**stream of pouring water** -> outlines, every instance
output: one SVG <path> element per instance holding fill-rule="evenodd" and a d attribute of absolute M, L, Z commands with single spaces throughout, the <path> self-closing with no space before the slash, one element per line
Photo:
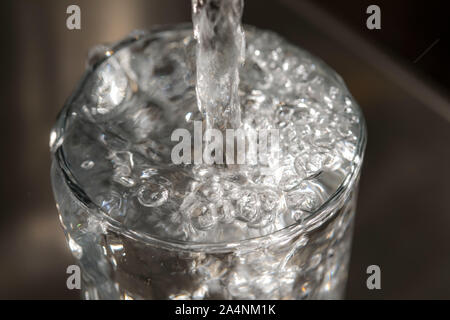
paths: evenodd
<path fill-rule="evenodd" d="M 241 123 L 241 114 L 238 91 L 239 83 L 239 68 L 245 59 L 245 35 L 241 23 L 243 8 L 243 0 L 192 0 L 194 32 L 197 43 L 197 84 L 196 89 L 198 106 L 205 119 L 207 128 L 216 128 L 222 130 L 229 128 L 238 129 Z"/>

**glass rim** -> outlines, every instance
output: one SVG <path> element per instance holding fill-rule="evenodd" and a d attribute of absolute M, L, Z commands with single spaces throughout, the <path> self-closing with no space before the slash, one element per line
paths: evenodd
<path fill-rule="evenodd" d="M 359 105 L 349 91 L 344 81 L 335 71 L 319 58 L 314 56 L 319 61 L 325 65 L 338 79 L 346 89 L 353 102 L 359 118 L 360 130 L 355 154 L 351 162 L 351 171 L 345 177 L 339 186 L 324 202 L 320 207 L 315 210 L 306 218 L 262 236 L 234 241 L 212 242 L 205 242 L 187 241 L 161 238 L 142 231 L 134 231 L 113 218 L 90 198 L 79 184 L 66 161 L 64 151 L 61 144 L 52 150 L 53 156 L 53 161 L 61 171 L 63 181 L 70 192 L 89 212 L 94 214 L 103 221 L 107 222 L 108 226 L 111 230 L 131 239 L 148 244 L 173 249 L 188 251 L 228 252 L 236 248 L 250 248 L 262 246 L 284 241 L 302 233 L 306 233 L 319 227 L 334 216 L 342 201 L 348 198 L 357 185 L 362 167 L 367 140 L 367 129 L 365 120 Z M 152 35 L 152 32 L 160 32 L 185 29 L 191 24 L 183 24 L 172 26 L 159 26 L 143 33 L 134 33 L 109 48 L 108 53 L 89 67 L 82 77 L 76 89 L 64 105 L 58 117 L 55 127 L 58 131 L 58 136 L 63 137 L 66 126 L 67 114 L 73 101 L 83 90 L 85 84 L 89 78 L 101 64 L 122 49 L 140 40 L 146 35 Z"/>

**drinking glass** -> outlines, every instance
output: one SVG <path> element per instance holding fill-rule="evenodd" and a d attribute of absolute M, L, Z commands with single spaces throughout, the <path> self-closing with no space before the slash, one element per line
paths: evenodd
<path fill-rule="evenodd" d="M 103 149 L 92 147 L 86 140 L 93 136 L 102 136 L 105 144 L 127 144 L 120 139 L 108 142 L 111 138 L 101 132 L 104 128 L 81 122 L 77 123 L 74 119 L 86 110 L 86 101 L 91 98 L 89 91 L 100 78 L 109 90 L 122 90 L 116 74 L 116 55 L 132 46 L 141 50 L 152 43 L 152 37 L 145 33 L 136 33 L 112 47 L 94 50 L 90 57 L 90 66 L 80 85 L 64 107 L 51 134 L 52 163 L 51 172 L 54 194 L 69 247 L 81 269 L 83 298 L 88 299 L 338 299 L 343 297 L 347 276 L 359 179 L 366 141 L 366 128 L 362 114 L 358 115 L 359 130 L 354 155 L 349 164 L 351 168 L 346 175 L 339 179 L 339 185 L 313 213 L 303 219 L 284 228 L 262 236 L 231 242 L 210 243 L 164 239 L 132 227 L 139 217 L 122 217 L 119 209 L 125 200 L 120 194 L 100 202 L 92 197 L 102 186 L 104 168 L 95 168 L 94 173 L 88 170 L 82 171 L 78 168 L 91 169 L 95 161 L 76 162 L 77 155 L 87 154 L 92 159 L 105 156 Z M 123 90 L 131 96 L 135 90 L 132 85 Z M 113 104 L 115 96 L 109 94 L 107 103 Z M 96 116 L 102 117 L 106 114 L 99 111 Z M 108 118 L 101 122 L 108 126 Z M 105 65 L 113 68 L 105 71 Z M 71 138 L 65 137 L 70 130 Z"/>

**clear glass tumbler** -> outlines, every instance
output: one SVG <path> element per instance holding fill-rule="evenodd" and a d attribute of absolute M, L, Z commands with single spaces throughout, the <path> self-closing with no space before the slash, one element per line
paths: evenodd
<path fill-rule="evenodd" d="M 128 143 L 125 139 L 106 134 L 112 125 L 108 115 L 108 105 L 120 106 L 122 113 L 126 105 L 121 99 L 128 99 L 131 106 L 137 90 L 134 84 L 123 86 L 119 54 L 124 51 L 140 52 L 162 37 L 160 32 L 156 37 L 146 33 L 137 33 L 112 47 L 95 51 L 88 71 L 77 89 L 60 114 L 51 135 L 52 167 L 51 171 L 53 187 L 60 218 L 71 250 L 82 270 L 82 288 L 84 298 L 89 299 L 338 299 L 343 297 L 348 270 L 359 177 L 366 143 L 366 127 L 361 113 L 357 115 L 358 140 L 352 158 L 348 162 L 350 169 L 321 205 L 305 218 L 284 228 L 262 236 L 233 242 L 209 243 L 162 239 L 134 227 L 139 216 L 123 216 L 120 210 L 126 201 L 131 205 L 136 205 L 131 199 L 120 196 L 95 200 L 99 190 L 105 188 L 107 167 L 102 167 L 100 160 L 108 155 L 103 146 L 112 144 L 117 149 Z M 95 114 L 88 110 L 92 86 L 96 86 L 109 93 L 96 98 L 97 106 L 101 106 Z M 162 81 L 171 69 L 160 68 Z M 132 180 L 121 179 L 121 185 L 134 185 Z M 90 143 L 90 139 L 101 140 L 103 147 Z M 135 117 L 133 123 L 138 126 L 140 117 Z M 101 121 L 91 121 L 93 117 L 103 117 Z M 124 132 L 129 129 L 121 121 L 118 126 L 125 127 Z"/>

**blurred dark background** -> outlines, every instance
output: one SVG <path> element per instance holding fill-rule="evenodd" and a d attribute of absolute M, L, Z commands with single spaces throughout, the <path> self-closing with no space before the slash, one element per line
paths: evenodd
<path fill-rule="evenodd" d="M 271 1 L 247 0 L 243 22 L 275 31 L 320 57 L 341 74 L 364 111 L 369 129 L 369 141 L 362 175 L 347 295 L 348 299 L 450 299 L 450 120 L 450 106 L 448 98 L 450 83 L 449 16 L 443 1 L 382 0 L 374 2 L 362 0 L 326 1 L 275 0 Z M 7 71 L 1 78 L 2 98 L 1 212 L 0 220 L 0 299 L 78 299 L 79 292 L 66 289 L 66 267 L 74 262 L 66 245 L 54 203 L 49 179 L 50 159 L 48 148 L 49 132 L 58 112 L 82 75 L 88 49 L 96 44 L 117 41 L 134 29 L 145 29 L 156 25 L 190 21 L 190 0 L 12 0 L 2 2 L 2 69 Z M 366 267 L 372 264 L 380 265 L 382 273 L 382 290 L 369 291 L 366 286 Z M 69 31 L 66 27 L 66 7 L 74 3 L 81 7 L 82 30 Z M 366 25 L 366 7 L 376 3 L 381 9 L 381 30 L 367 30 Z"/>

